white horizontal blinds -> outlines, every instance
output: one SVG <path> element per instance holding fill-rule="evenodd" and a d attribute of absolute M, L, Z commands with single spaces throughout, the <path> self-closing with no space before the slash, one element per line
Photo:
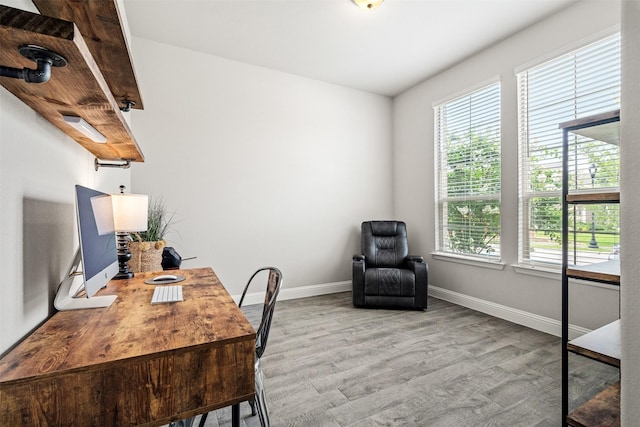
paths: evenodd
<path fill-rule="evenodd" d="M 437 251 L 448 252 L 484 258 L 499 258 L 500 252 L 500 87 L 498 82 L 435 107 L 435 114 L 437 209 Z"/>
<path fill-rule="evenodd" d="M 519 172 L 520 186 L 519 209 L 519 263 L 559 266 L 561 259 L 562 130 L 558 128 L 559 123 L 619 108 L 620 88 L 620 35 L 616 34 L 568 54 L 518 74 L 519 108 Z M 593 163 L 599 163 L 596 181 L 597 186 L 607 186 L 617 179 L 617 148 L 611 144 L 595 141 L 591 138 L 577 137 L 572 138 L 571 181 L 576 189 L 591 189 L 591 180 L 588 168 Z"/>
<path fill-rule="evenodd" d="M 613 259 L 619 259 L 620 248 L 619 229 L 619 203 L 603 203 L 583 205 L 585 204 L 570 205 L 568 234 L 569 264 L 580 265 L 586 265 Z"/>
<path fill-rule="evenodd" d="M 569 134 L 569 193 L 582 193 L 610 191 L 618 191 L 620 176 L 620 159 L 618 123 L 613 123 L 590 128 L 581 129 Z"/>

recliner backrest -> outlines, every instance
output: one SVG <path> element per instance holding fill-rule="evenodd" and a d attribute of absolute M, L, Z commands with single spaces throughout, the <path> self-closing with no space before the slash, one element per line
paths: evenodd
<path fill-rule="evenodd" d="M 365 257 L 366 267 L 379 267 L 400 268 L 409 254 L 406 228 L 406 224 L 401 221 L 368 221 L 362 223 L 362 253 Z"/>

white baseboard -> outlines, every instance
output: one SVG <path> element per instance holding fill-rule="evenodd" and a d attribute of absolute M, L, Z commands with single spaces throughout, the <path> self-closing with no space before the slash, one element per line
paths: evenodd
<path fill-rule="evenodd" d="M 562 326 L 560 321 L 499 304 L 434 286 L 429 284 L 429 288 L 428 295 L 493 316 L 537 330 L 557 336 L 561 336 L 562 332 Z M 569 339 L 574 339 L 591 330 L 575 325 L 569 325 Z"/>
<path fill-rule="evenodd" d="M 323 284 L 311 285 L 289 288 L 281 288 L 280 292 L 278 296 L 278 300 L 288 300 L 308 297 L 342 292 L 351 291 L 353 282 L 349 281 L 336 282 Z M 264 302 L 264 292 L 253 292 L 246 295 L 243 304 L 258 304 Z M 239 300 L 241 295 L 234 295 L 233 298 L 237 303 Z"/>
<path fill-rule="evenodd" d="M 561 336 L 562 325 L 560 321 L 481 299 L 434 286 L 430 284 L 428 290 L 430 296 L 462 306 L 499 318 L 537 330 L 557 336 Z M 351 281 L 329 283 L 288 288 L 282 288 L 279 295 L 278 300 L 288 300 L 335 293 L 351 291 Z M 244 304 L 258 304 L 264 302 L 264 292 L 253 292 L 246 295 Z M 574 325 L 569 325 L 569 339 L 573 339 L 591 331 L 588 329 Z M 233 299 L 238 302 L 241 295 L 234 295 Z"/>

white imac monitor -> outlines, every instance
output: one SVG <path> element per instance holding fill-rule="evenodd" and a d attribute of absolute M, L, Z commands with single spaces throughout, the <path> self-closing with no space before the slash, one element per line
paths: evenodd
<path fill-rule="evenodd" d="M 59 310 L 66 310 L 90 308 L 108 307 L 116 299 L 116 295 L 100 296 L 95 296 L 96 292 L 105 286 L 119 271 L 112 210 L 109 195 L 80 185 L 76 185 L 76 209 L 79 243 L 79 247 L 68 273 L 59 288 L 54 301 L 55 307 Z"/>

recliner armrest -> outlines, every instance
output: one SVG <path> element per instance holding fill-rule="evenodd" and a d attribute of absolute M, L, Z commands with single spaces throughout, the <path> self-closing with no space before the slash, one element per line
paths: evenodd
<path fill-rule="evenodd" d="M 364 306 L 364 284 L 365 262 L 365 256 L 362 254 L 355 254 L 352 258 L 352 295 L 353 305 L 357 307 Z"/>
<path fill-rule="evenodd" d="M 426 308 L 427 306 L 428 269 L 428 265 L 424 262 L 424 258 L 421 256 L 407 256 L 406 261 L 408 268 L 414 271 L 415 277 L 416 292 L 415 303 L 416 308 Z"/>
<path fill-rule="evenodd" d="M 412 255 L 408 255 L 406 258 L 407 261 L 419 262 L 422 263 L 424 262 L 424 258 L 422 256 Z"/>

